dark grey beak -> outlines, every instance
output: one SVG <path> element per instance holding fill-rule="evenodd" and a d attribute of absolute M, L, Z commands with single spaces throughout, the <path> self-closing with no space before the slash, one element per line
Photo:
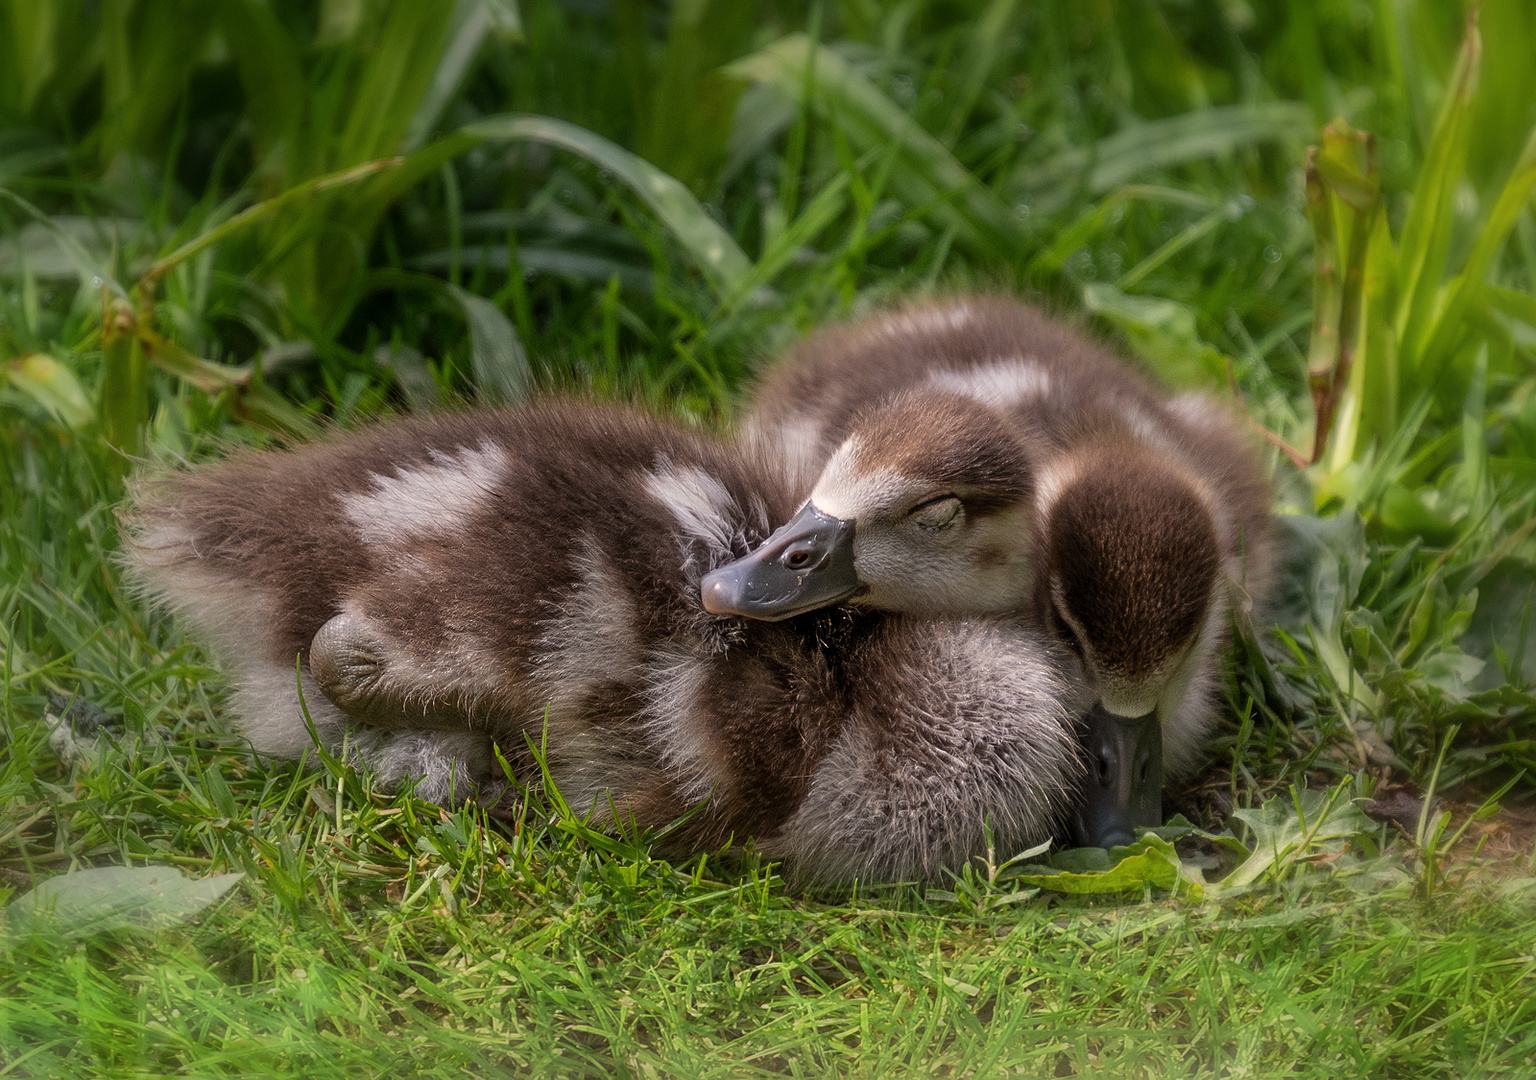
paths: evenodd
<path fill-rule="evenodd" d="M 1127 718 L 1111 713 L 1099 702 L 1088 715 L 1083 745 L 1087 752 L 1088 776 L 1074 823 L 1074 839 L 1079 846 L 1108 848 L 1132 844 L 1136 827 L 1156 827 L 1162 824 L 1161 794 L 1163 782 L 1162 731 L 1155 710 L 1140 718 Z"/>
<path fill-rule="evenodd" d="M 854 522 L 831 517 L 808 502 L 793 519 L 776 531 L 753 553 L 704 576 L 701 585 L 703 607 L 712 614 L 738 615 L 761 620 L 776 621 L 844 600 L 861 587 L 854 569 L 853 548 Z"/>

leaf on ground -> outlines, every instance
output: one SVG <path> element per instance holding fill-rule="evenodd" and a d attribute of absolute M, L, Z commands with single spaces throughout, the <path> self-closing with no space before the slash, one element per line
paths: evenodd
<path fill-rule="evenodd" d="M 1252 884 L 1265 876 L 1276 877 L 1300 860 L 1313 855 L 1330 854 L 1341 850 L 1344 842 L 1358 835 L 1375 832 L 1377 827 L 1338 787 L 1328 791 L 1303 790 L 1271 799 L 1258 808 L 1235 810 L 1233 816 L 1247 825 L 1253 834 L 1252 855 L 1221 882 L 1226 887 Z"/>
<path fill-rule="evenodd" d="M 1149 831 L 1145 831 L 1133 845 L 1105 850 L 1097 848 L 1070 849 L 1057 854 L 1048 866 L 1030 867 L 1009 881 L 1066 893 L 1089 894 L 1117 893 L 1149 887 L 1184 891 L 1193 899 L 1203 896 L 1204 883 L 1199 873 L 1183 866 L 1172 843 Z"/>
<path fill-rule="evenodd" d="M 12 929 L 54 928 L 70 936 L 131 929 L 152 930 L 181 923 L 215 902 L 245 876 L 242 872 L 195 879 L 186 878 L 173 867 L 151 866 L 143 867 L 107 867 L 87 869 L 49 879 L 5 908 Z"/>

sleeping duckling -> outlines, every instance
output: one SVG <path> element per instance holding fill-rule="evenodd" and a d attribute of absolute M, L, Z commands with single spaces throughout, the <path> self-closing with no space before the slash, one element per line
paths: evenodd
<path fill-rule="evenodd" d="M 1272 563 L 1266 488 L 1252 453 L 1221 409 L 1196 394 L 1167 400 L 1144 379 L 1076 331 L 1019 302 L 978 298 L 919 306 L 814 335 L 764 379 L 743 430 L 743 442 L 786 457 L 810 496 L 796 515 L 753 554 L 704 578 L 702 597 L 708 610 L 766 619 L 805 610 L 809 599 L 852 602 L 898 611 L 1007 610 L 1017 593 L 986 587 L 998 559 L 1034 570 L 1029 606 L 1074 653 L 1081 670 L 1092 776 L 1074 829 L 1080 842 L 1104 846 L 1129 842 L 1135 825 L 1160 825 L 1164 758 L 1174 770 L 1190 767 L 1213 721 L 1220 648 L 1229 609 L 1263 595 Z M 998 421 L 1018 440 L 1032 502 L 1007 539 L 966 543 L 976 509 L 926 447 L 971 438 L 967 425 L 944 409 L 958 396 L 990 415 L 976 441 L 987 442 Z M 937 563 L 932 551 L 946 543 L 962 553 L 963 567 Z"/>
<path fill-rule="evenodd" d="M 529 743 L 542 746 L 552 778 L 571 805 L 619 825 L 659 828 L 706 804 L 667 839 L 675 850 L 706 851 L 747 835 L 809 882 L 933 878 L 982 851 L 988 828 L 999 850 L 1014 851 L 1048 838 L 1064 818 L 1081 770 L 1057 654 L 1038 630 L 1015 618 L 920 619 L 840 608 L 772 624 L 708 615 L 699 602 L 702 575 L 745 554 L 793 509 L 780 466 L 631 411 L 570 401 L 399 422 L 290 452 L 238 453 L 226 462 L 141 484 L 129 515 L 129 565 L 147 592 L 178 613 L 222 655 L 237 684 L 232 706 L 257 752 L 296 758 L 311 741 L 297 701 L 295 661 L 318 735 L 329 748 L 347 744 L 389 779 L 426 775 L 418 792 L 446 802 L 493 786 L 495 741 L 526 782 L 539 774 Z"/>

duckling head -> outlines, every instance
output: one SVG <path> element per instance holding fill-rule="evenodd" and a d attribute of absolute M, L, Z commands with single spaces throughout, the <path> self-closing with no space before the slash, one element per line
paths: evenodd
<path fill-rule="evenodd" d="M 705 575 L 701 583 L 703 606 L 711 612 L 775 621 L 845 600 L 885 610 L 924 614 L 1006 612 L 1025 606 L 1033 587 L 1032 558 L 1033 480 L 1026 447 L 989 405 L 956 395 L 926 391 L 899 396 L 854 420 L 850 435 L 833 454 L 800 512 L 748 556 Z"/>
<path fill-rule="evenodd" d="M 1222 560 L 1210 497 L 1196 479 L 1140 444 L 1104 447 L 1090 457 L 1069 461 L 1042 479 L 1040 506 L 1045 552 L 1037 597 L 1047 622 L 1078 658 L 1091 702 L 1084 735 L 1089 774 L 1074 830 L 1079 843 L 1105 848 L 1133 842 L 1135 826 L 1160 826 L 1164 727 L 1174 717 L 1199 667 L 1208 660 L 1221 623 L 1217 587 Z"/>

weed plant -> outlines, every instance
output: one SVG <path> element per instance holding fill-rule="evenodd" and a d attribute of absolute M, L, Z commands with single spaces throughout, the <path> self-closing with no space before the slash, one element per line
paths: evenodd
<path fill-rule="evenodd" d="M 1103 0 L 565 2 L 497 0 L 0 0 L 0 903 L 0 1032 L 0 1071 L 16 1075 L 722 1075 L 1527 1076 L 1536 1064 L 1534 839 L 1519 829 L 1535 776 L 1536 416 L 1536 12 L 1521 0 Z M 1237 397 L 1269 451 L 1287 557 L 1280 600 L 1242 624 L 1213 764 L 1177 798 L 1195 823 L 1144 841 L 1175 877 L 1081 897 L 1001 851 L 937 887 L 806 896 L 746 850 L 671 866 L 634 839 L 592 831 L 551 791 L 530 791 L 513 823 L 439 810 L 332 761 L 258 762 L 223 722 L 220 681 L 204 655 L 120 586 L 113 509 L 135 460 L 181 460 L 468 398 L 507 402 L 553 386 L 636 400 L 705 427 L 725 427 L 752 368 L 812 327 L 913 296 L 971 288 L 1027 294 L 1112 336 L 1164 383 Z M 105 865 L 244 877 L 189 920 L 82 925 L 25 916 L 28 889 Z"/>

